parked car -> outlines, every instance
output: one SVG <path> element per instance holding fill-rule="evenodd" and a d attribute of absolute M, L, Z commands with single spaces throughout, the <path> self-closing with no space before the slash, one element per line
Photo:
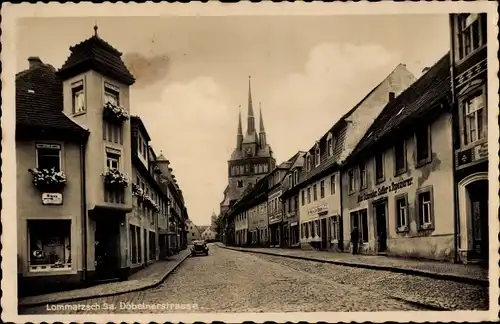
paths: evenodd
<path fill-rule="evenodd" d="M 192 256 L 196 256 L 197 254 L 201 254 L 208 255 L 209 248 L 204 240 L 196 240 L 198 241 L 193 241 L 193 245 L 191 249 L 191 254 Z"/>

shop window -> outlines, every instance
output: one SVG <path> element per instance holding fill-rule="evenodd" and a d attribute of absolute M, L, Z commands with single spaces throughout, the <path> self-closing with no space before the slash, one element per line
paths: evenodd
<path fill-rule="evenodd" d="M 431 145 L 430 126 L 428 125 L 418 127 L 415 133 L 416 147 L 417 162 L 417 166 L 420 166 L 431 161 L 431 148 L 430 143 Z"/>
<path fill-rule="evenodd" d="M 395 200 L 396 204 L 396 216 L 397 232 L 403 232 L 408 230 L 408 202 L 407 195 L 403 194 L 399 196 L 396 196 Z"/>
<path fill-rule="evenodd" d="M 340 229 L 338 217 L 336 216 L 334 216 L 330 218 L 331 229 L 331 240 L 339 240 Z"/>
<path fill-rule="evenodd" d="M 320 198 L 324 198 L 325 196 L 325 182 L 323 179 L 320 183 Z"/>
<path fill-rule="evenodd" d="M 486 102 L 486 95 L 481 91 L 479 91 L 465 98 L 461 101 L 464 112 L 465 124 L 465 144 L 469 144 L 481 139 L 485 138 L 487 134 L 487 125 Z"/>
<path fill-rule="evenodd" d="M 49 170 L 53 169 L 57 172 L 61 170 L 61 146 L 57 144 L 36 144 L 36 156 L 37 162 L 36 160 L 37 169 L 41 170 L 44 169 Z"/>
<path fill-rule="evenodd" d="M 72 264 L 71 247 L 71 220 L 27 220 L 28 234 L 29 271 L 34 272 L 69 270 Z"/>
<path fill-rule="evenodd" d="M 367 215 L 367 211 L 365 208 L 364 210 L 353 212 L 351 214 L 351 230 L 355 227 L 357 227 L 359 231 L 359 236 L 360 242 L 364 243 L 368 242 L 368 232 Z"/>
<path fill-rule="evenodd" d="M 406 141 L 402 140 L 400 140 L 395 144 L 394 149 L 395 170 L 395 174 L 396 176 L 401 174 L 405 172 L 406 170 Z"/>
<path fill-rule="evenodd" d="M 417 192 L 417 205 L 418 203 L 417 209 L 418 213 L 419 229 L 429 229 L 433 228 L 434 224 L 433 213 L 433 191 L 431 186 L 427 188 L 419 189 Z"/>
<path fill-rule="evenodd" d="M 376 183 L 379 183 L 383 181 L 384 179 L 384 156 L 383 152 L 380 152 L 375 155 L 375 160 L 374 158 L 375 163 L 375 167 Z"/>

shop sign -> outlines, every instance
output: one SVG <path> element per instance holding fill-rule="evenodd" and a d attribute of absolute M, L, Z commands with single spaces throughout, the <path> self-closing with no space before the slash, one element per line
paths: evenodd
<path fill-rule="evenodd" d="M 328 210 L 328 206 L 327 204 L 323 204 L 313 208 L 309 209 L 308 212 L 309 215 L 317 214 L 325 212 L 329 211 Z"/>
<path fill-rule="evenodd" d="M 370 199 L 386 194 L 390 192 L 396 191 L 403 188 L 410 186 L 413 184 L 413 178 L 411 177 L 397 182 L 393 182 L 388 186 L 384 185 L 370 192 L 365 192 L 359 195 L 358 196 L 358 203 L 363 201 L 366 200 Z"/>
<path fill-rule="evenodd" d="M 42 193 L 42 197 L 41 195 L 43 205 L 62 205 L 63 201 L 63 197 L 61 193 Z"/>
<path fill-rule="evenodd" d="M 474 149 L 475 160 L 479 160 L 481 159 L 488 158 L 488 144 L 487 142 L 480 145 L 475 146 Z"/>

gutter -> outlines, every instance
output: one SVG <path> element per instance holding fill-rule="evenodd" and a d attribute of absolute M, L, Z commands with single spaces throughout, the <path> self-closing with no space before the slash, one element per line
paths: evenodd
<path fill-rule="evenodd" d="M 450 32 L 451 43 L 450 56 L 450 71 L 451 93 L 451 102 L 452 124 L 452 130 L 451 134 L 452 138 L 452 160 L 453 192 L 454 199 L 452 204 L 454 212 L 454 229 L 455 233 L 454 238 L 454 260 L 457 264 L 460 260 L 459 259 L 460 239 L 461 236 L 459 222 L 460 217 L 458 207 L 459 207 L 458 190 L 455 150 L 458 146 L 457 140 L 455 134 L 458 125 L 457 121 L 455 91 L 455 40 L 454 35 L 455 31 L 454 24 L 454 17 L 451 13 L 449 16 Z"/>
<path fill-rule="evenodd" d="M 80 171 L 81 179 L 81 197 L 82 201 L 81 203 L 82 225 L 82 254 L 83 258 L 82 275 L 82 281 L 87 281 L 87 253 L 88 255 L 87 246 L 87 218 L 86 181 L 86 170 L 85 147 L 85 142 L 80 145 L 80 163 L 81 173 Z"/>

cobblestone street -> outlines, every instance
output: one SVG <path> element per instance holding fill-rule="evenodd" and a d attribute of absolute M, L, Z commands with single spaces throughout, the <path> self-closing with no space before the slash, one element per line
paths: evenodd
<path fill-rule="evenodd" d="M 485 309 L 487 305 L 487 289 L 468 285 L 367 269 L 358 269 L 308 261 L 238 252 L 225 249 L 211 245 L 210 256 L 189 257 L 164 283 L 154 289 L 102 298 L 96 298 L 78 302 L 58 304 L 58 306 L 97 305 L 102 309 L 86 310 L 84 306 L 79 310 L 55 310 L 55 304 L 21 309 L 20 314 L 64 313 L 69 314 L 102 313 L 230 312 L 340 311 L 374 311 L 425 310 L 425 308 L 407 301 L 427 301 L 430 305 L 441 306 L 457 309 Z M 141 309 L 130 310 L 130 304 L 140 305 L 167 304 L 195 304 L 198 308 L 189 310 Z"/>

